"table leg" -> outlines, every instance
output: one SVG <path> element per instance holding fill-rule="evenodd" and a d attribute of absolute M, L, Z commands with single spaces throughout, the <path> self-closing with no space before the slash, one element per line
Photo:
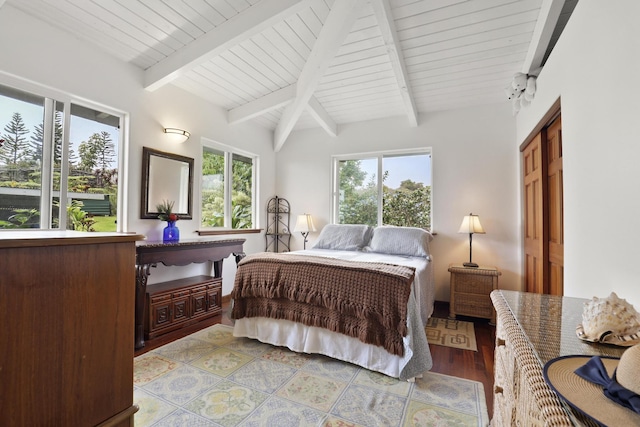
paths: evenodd
<path fill-rule="evenodd" d="M 140 265 L 136 265 L 136 281 L 135 304 L 135 324 L 134 343 L 134 347 L 136 350 L 144 347 L 144 309 L 146 297 L 147 280 L 150 273 L 150 267 L 153 265 L 147 264 Z"/>
<path fill-rule="evenodd" d="M 243 252 L 234 252 L 233 254 L 235 258 L 236 265 L 247 255 Z"/>

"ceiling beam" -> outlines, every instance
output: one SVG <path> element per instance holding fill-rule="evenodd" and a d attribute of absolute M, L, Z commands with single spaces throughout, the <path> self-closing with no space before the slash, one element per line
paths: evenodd
<path fill-rule="evenodd" d="M 234 125 L 251 119 L 288 104 L 295 98 L 295 85 L 290 85 L 250 102 L 229 110 L 227 114 L 227 119 L 228 123 Z"/>
<path fill-rule="evenodd" d="M 227 112 L 227 120 L 228 124 L 233 125 L 244 122 L 289 104 L 294 100 L 296 91 L 296 85 L 290 85 L 252 101 L 232 109 Z M 307 111 L 330 136 L 337 137 L 337 126 L 335 122 L 317 100 L 312 95 L 307 106 Z"/>
<path fill-rule="evenodd" d="M 331 117 L 321 105 L 317 99 L 313 95 L 309 101 L 307 107 L 307 111 L 330 136 L 335 137 L 337 136 L 337 125 Z"/>
<path fill-rule="evenodd" d="M 261 0 L 195 40 L 146 70 L 144 74 L 144 87 L 152 92 L 204 62 L 217 56 L 234 46 L 272 26 L 290 16 L 310 6 L 311 0 Z"/>
<path fill-rule="evenodd" d="M 522 69 L 522 73 L 529 74 L 535 71 L 541 67 L 544 56 L 564 5 L 565 0 L 543 0 L 531 41 Z"/>
<path fill-rule="evenodd" d="M 286 107 L 274 133 L 274 151 L 279 151 L 290 134 L 295 124 L 306 108 L 322 77 L 348 34 L 361 10 L 361 6 L 364 0 L 335 1 L 328 15 L 296 84 L 296 96 L 292 103 Z"/>
<path fill-rule="evenodd" d="M 410 86 L 403 53 L 399 41 L 390 5 L 388 0 L 371 0 L 370 2 L 375 14 L 392 66 L 401 94 L 404 106 L 406 112 L 411 126 L 418 126 L 418 112 Z"/>

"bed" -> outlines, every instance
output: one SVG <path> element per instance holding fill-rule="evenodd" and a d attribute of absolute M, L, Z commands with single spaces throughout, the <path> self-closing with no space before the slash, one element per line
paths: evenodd
<path fill-rule="evenodd" d="M 231 316 L 235 319 L 234 336 L 251 338 L 270 344 L 287 347 L 296 352 L 321 354 L 408 381 L 433 367 L 424 327 L 433 310 L 434 296 L 433 271 L 429 249 L 431 235 L 422 229 L 407 227 L 371 227 L 363 225 L 327 225 L 323 229 L 313 249 L 279 254 L 252 254 L 239 263 L 232 295 L 233 305 Z M 308 322 L 309 316 L 301 317 L 298 312 L 304 312 L 307 308 L 296 304 L 293 315 L 283 316 L 277 304 L 283 300 L 285 305 L 303 303 L 284 301 L 292 296 L 292 291 L 281 289 L 297 287 L 306 278 L 320 289 L 315 291 L 323 301 L 322 295 L 361 295 L 355 291 L 361 287 L 367 299 L 366 305 L 359 300 L 344 305 L 350 307 L 381 305 L 372 311 L 385 313 L 379 321 L 391 324 L 382 326 L 375 323 L 366 323 L 368 330 L 359 335 L 344 325 L 351 323 L 351 316 L 334 323 Z M 262 287 L 258 310 L 251 310 L 251 287 Z M 329 271 L 337 271 L 346 269 L 335 278 L 324 279 Z M 286 276 L 288 269 L 299 270 L 296 277 Z M 370 336 L 372 330 L 380 330 L 380 336 Z M 305 293 L 307 301 L 314 300 Z M 358 283 L 353 280 L 361 280 L 367 284 Z M 264 287 L 269 288 L 268 298 Z"/>

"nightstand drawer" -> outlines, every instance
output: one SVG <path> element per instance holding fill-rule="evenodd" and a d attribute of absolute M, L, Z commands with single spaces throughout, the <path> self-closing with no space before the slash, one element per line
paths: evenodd
<path fill-rule="evenodd" d="M 485 318 L 492 318 L 493 314 L 493 306 L 489 298 L 480 298 L 476 295 L 472 295 L 460 293 L 456 293 L 453 304 L 455 313 L 461 315 Z"/>
<path fill-rule="evenodd" d="M 462 293 L 474 294 L 489 295 L 494 288 L 494 276 L 488 276 L 464 274 L 457 274 L 454 276 L 455 284 L 455 292 Z M 492 304 L 488 301 L 490 306 Z"/>

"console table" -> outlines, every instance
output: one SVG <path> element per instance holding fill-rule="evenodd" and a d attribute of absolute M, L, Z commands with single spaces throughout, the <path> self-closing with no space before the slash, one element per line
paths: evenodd
<path fill-rule="evenodd" d="M 182 240 L 178 242 L 144 241 L 136 242 L 136 290 L 135 313 L 135 350 L 144 347 L 145 302 L 147 291 L 147 282 L 151 267 L 155 267 L 159 263 L 169 266 L 183 266 L 193 263 L 211 262 L 213 264 L 214 274 L 213 278 L 222 278 L 222 272 L 223 260 L 233 253 L 237 264 L 245 255 L 243 249 L 244 239 L 212 240 L 197 240 Z M 176 281 L 176 286 L 184 288 L 183 281 Z M 164 282 L 163 287 L 169 289 L 171 285 Z"/>
<path fill-rule="evenodd" d="M 626 348 L 585 342 L 577 338 L 575 331 L 577 325 L 581 323 L 585 299 L 503 290 L 495 290 L 490 294 L 497 313 L 496 339 L 494 373 L 494 412 L 491 425 L 500 426 L 522 425 L 533 426 L 596 426 L 593 422 L 574 410 L 565 402 L 547 385 L 542 374 L 545 363 L 557 357 L 576 354 L 619 357 Z"/>

